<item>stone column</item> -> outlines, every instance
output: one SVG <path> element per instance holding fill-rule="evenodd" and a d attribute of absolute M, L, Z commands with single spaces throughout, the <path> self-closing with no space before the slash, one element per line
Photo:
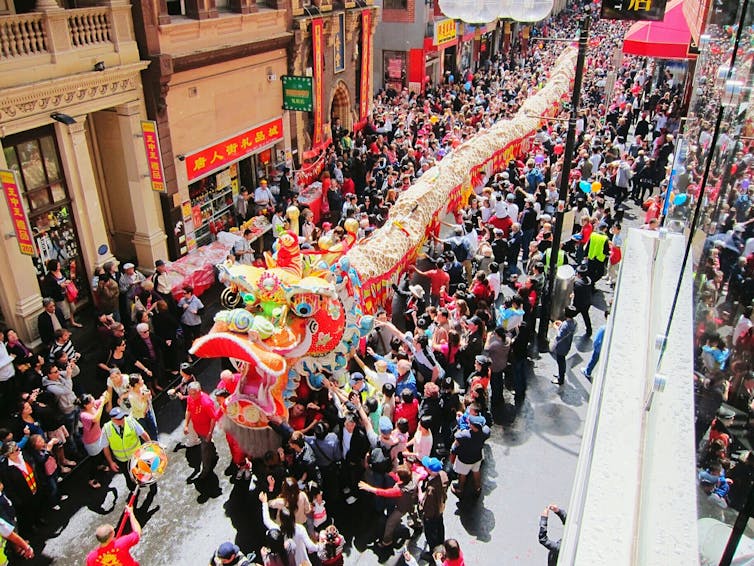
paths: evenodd
<path fill-rule="evenodd" d="M 36 270 L 31 257 L 21 254 L 14 233 L 10 212 L 3 198 L 0 204 L 0 263 L 3 267 L 3 275 L 0 279 L 0 304 L 7 323 L 15 329 L 27 345 L 36 345 L 35 339 L 38 335 L 36 318 L 42 311 L 42 299 L 36 274 Z M 4 152 L 0 151 L 0 169 L 9 169 L 5 160 Z"/>
<path fill-rule="evenodd" d="M 90 277 L 95 266 L 114 259 L 109 244 L 109 238 L 97 188 L 97 183 L 86 133 L 86 115 L 75 116 L 76 123 L 67 125 L 55 122 L 55 130 L 70 196 L 72 210 L 76 224 L 86 274 Z M 97 252 L 102 245 L 108 246 L 104 255 Z"/>
<path fill-rule="evenodd" d="M 143 270 L 150 271 L 154 269 L 154 262 L 158 259 L 168 259 L 166 242 L 167 238 L 163 229 L 163 223 L 158 193 L 152 190 L 150 180 L 146 176 L 149 170 L 141 133 L 141 120 L 146 117 L 140 102 L 135 101 L 115 107 L 117 116 L 129 193 L 133 211 L 135 230 L 133 240 L 139 265 Z"/>
<path fill-rule="evenodd" d="M 215 0 L 185 0 L 185 8 L 186 16 L 193 19 L 201 20 L 218 17 L 218 15 Z"/>

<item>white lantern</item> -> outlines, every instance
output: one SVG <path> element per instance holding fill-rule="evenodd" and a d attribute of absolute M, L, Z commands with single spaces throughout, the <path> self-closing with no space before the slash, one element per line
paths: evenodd
<path fill-rule="evenodd" d="M 506 19 L 510 18 L 510 10 L 511 0 L 501 0 L 498 4 L 498 12 L 497 17 L 500 19 Z"/>
<path fill-rule="evenodd" d="M 439 0 L 439 6 L 442 13 L 447 17 L 453 19 L 461 19 L 465 5 L 468 3 L 464 0 Z"/>
<path fill-rule="evenodd" d="M 498 17 L 500 9 L 499 4 L 499 0 L 474 0 L 465 2 L 465 7 L 464 12 L 461 18 L 464 22 L 478 24 L 484 24 L 495 21 Z"/>
<path fill-rule="evenodd" d="M 553 0 L 510 0 L 509 9 L 509 17 L 515 20 L 523 22 L 535 22 L 540 21 L 547 17 L 551 12 L 554 4 Z"/>

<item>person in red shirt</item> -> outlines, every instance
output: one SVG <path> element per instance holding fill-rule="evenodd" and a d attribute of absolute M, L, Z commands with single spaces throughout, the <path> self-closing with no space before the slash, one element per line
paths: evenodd
<path fill-rule="evenodd" d="M 415 268 L 415 272 L 430 279 L 430 304 L 434 306 L 440 305 L 440 300 L 442 293 L 443 287 L 447 289 L 450 284 L 450 278 L 448 272 L 444 270 L 445 263 L 443 259 L 438 259 L 436 263 L 436 267 L 427 271 L 422 271 Z"/>
<path fill-rule="evenodd" d="M 87 554 L 86 566 L 140 566 L 132 557 L 129 550 L 140 542 L 141 526 L 134 515 L 132 507 L 128 505 L 123 512 L 129 519 L 131 531 L 128 535 L 117 537 L 114 527 L 109 524 L 104 524 L 98 527 L 94 534 L 101 545 Z"/>
<path fill-rule="evenodd" d="M 214 428 L 219 415 L 214 402 L 210 396 L 201 390 L 201 385 L 197 382 L 192 382 L 188 388 L 188 394 L 184 428 L 184 434 L 188 434 L 189 423 L 192 425 L 201 442 L 201 471 L 196 478 L 200 480 L 206 478 L 212 473 L 217 462 L 217 453 L 212 438 Z"/>
<path fill-rule="evenodd" d="M 403 389 L 400 394 L 400 401 L 396 406 L 394 416 L 395 422 L 401 418 L 407 419 L 409 426 L 409 435 L 412 436 L 414 435 L 418 426 L 418 417 L 419 405 L 418 401 L 409 389 Z"/>

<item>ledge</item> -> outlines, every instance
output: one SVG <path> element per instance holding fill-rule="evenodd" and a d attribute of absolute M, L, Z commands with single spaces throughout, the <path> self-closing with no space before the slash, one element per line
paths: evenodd
<path fill-rule="evenodd" d="M 619 284 L 590 401 L 569 512 L 558 565 L 578 565 L 611 564 L 611 566 L 685 564 L 698 564 L 693 399 L 693 311 L 690 264 L 686 268 L 660 372 L 666 379 L 665 390 L 653 395 L 650 411 L 644 409 L 654 381 L 658 352 L 655 348 L 655 336 L 664 334 L 681 266 L 685 243 L 682 235 L 672 234 L 660 239 L 658 233 L 632 229 L 626 242 Z"/>

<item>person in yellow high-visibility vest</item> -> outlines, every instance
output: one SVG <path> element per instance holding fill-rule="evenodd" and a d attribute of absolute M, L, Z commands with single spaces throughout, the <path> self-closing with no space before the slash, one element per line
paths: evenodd
<path fill-rule="evenodd" d="M 10 542 L 19 556 L 25 559 L 34 559 L 34 551 L 29 542 L 18 535 L 16 527 L 16 514 L 13 504 L 7 496 L 3 493 L 4 485 L 0 481 L 0 566 L 7 566 L 9 563 L 7 548 L 7 543 Z"/>
<path fill-rule="evenodd" d="M 150 441 L 150 436 L 138 422 L 127 414 L 121 407 L 114 407 L 109 414 L 111 419 L 103 428 L 103 435 L 107 442 L 103 449 L 104 454 L 110 468 L 114 472 L 120 472 L 124 474 L 128 488 L 132 491 L 137 487 L 128 469 L 129 461 L 131 457 L 141 445 L 142 440 L 146 442 Z"/>
<path fill-rule="evenodd" d="M 606 223 L 600 223 L 590 237 L 588 244 L 587 257 L 589 276 L 591 280 L 593 290 L 597 281 L 605 275 L 607 262 L 609 258 L 609 239 L 605 232 L 607 228 Z"/>
<path fill-rule="evenodd" d="M 566 260 L 566 256 L 561 243 L 561 248 L 559 251 L 556 264 L 556 268 L 561 266 L 565 264 Z M 552 249 L 551 247 L 545 251 L 544 255 L 544 259 L 545 273 L 550 269 L 549 268 Z"/>

